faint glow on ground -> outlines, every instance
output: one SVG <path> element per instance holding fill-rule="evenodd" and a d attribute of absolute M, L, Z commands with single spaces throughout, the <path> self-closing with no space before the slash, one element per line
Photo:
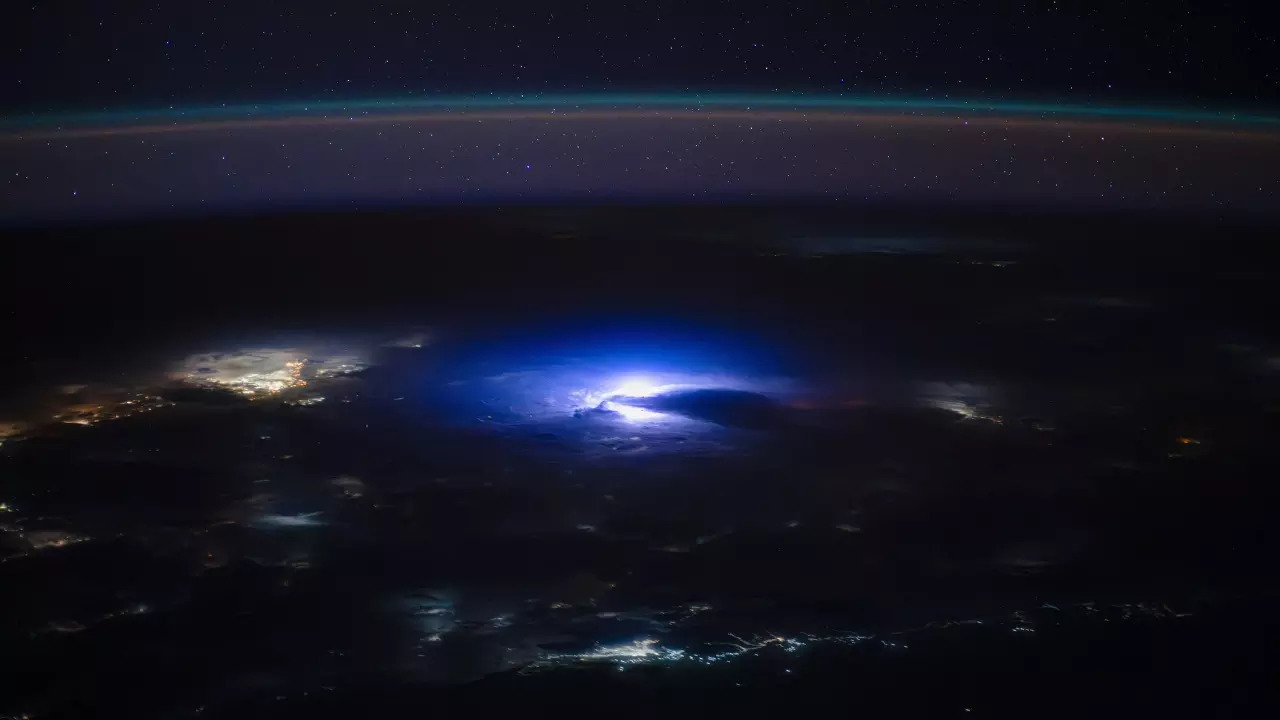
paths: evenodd
<path fill-rule="evenodd" d="M 425 332 L 414 332 L 385 343 L 386 347 L 414 349 L 419 349 L 431 343 L 431 337 L 429 333 Z"/>
<path fill-rule="evenodd" d="M 71 633 L 75 633 L 83 631 L 102 622 L 118 618 L 124 618 L 148 614 L 151 610 L 150 606 L 145 603 L 136 603 L 120 609 L 109 612 L 83 622 L 75 619 L 66 619 L 50 621 L 43 629 L 36 632 Z"/>
<path fill-rule="evenodd" d="M 11 421 L 0 421 L 0 444 L 2 444 L 4 439 L 9 438 L 16 438 L 21 436 L 27 429 L 27 425 L 25 422 Z"/>
<path fill-rule="evenodd" d="M 31 531 L 24 534 L 26 540 L 32 549 L 60 548 L 84 542 L 88 542 L 91 538 L 68 532 L 47 530 L 48 531 Z"/>

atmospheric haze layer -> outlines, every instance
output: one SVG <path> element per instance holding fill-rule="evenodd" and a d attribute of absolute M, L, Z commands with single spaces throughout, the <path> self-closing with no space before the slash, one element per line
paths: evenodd
<path fill-rule="evenodd" d="M 1086 209 L 1269 211 L 1276 206 L 1280 180 L 1268 169 L 1280 163 L 1280 118 L 1254 114 L 1153 108 L 809 96 L 582 95 L 545 97 L 382 100 L 129 110 L 6 118 L 0 122 L 0 148 L 13 170 L 2 215 L 12 220 L 274 208 L 494 202 L 607 201 L 821 200 Z"/>

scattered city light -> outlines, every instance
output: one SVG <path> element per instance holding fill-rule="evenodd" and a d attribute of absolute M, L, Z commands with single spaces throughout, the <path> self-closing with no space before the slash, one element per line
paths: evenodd
<path fill-rule="evenodd" d="M 52 530 L 41 530 L 39 531 L 30 531 L 23 534 L 25 539 L 33 550 L 52 549 L 62 548 L 89 541 L 93 538 L 68 532 Z"/>
<path fill-rule="evenodd" d="M 932 622 L 919 627 L 873 635 L 854 632 L 787 635 L 772 633 L 747 638 L 730 633 L 725 641 L 686 648 L 663 646 L 655 638 L 645 637 L 621 644 L 599 645 L 580 652 L 547 652 L 537 661 L 525 667 L 524 671 L 596 663 L 615 663 L 620 670 L 632 665 L 685 664 L 706 666 L 733 661 L 766 652 L 798 653 L 817 646 L 843 645 L 854 646 L 874 640 L 881 648 L 907 651 L 911 647 L 903 640 L 915 633 L 957 626 L 1005 623 L 1012 633 L 1035 633 L 1038 622 L 1056 622 L 1064 612 L 1076 612 L 1078 616 L 1105 615 L 1103 622 L 1109 622 L 1112 616 L 1122 621 L 1141 616 L 1166 619 L 1187 617 L 1190 613 L 1177 613 L 1164 604 L 1120 604 L 1100 606 L 1092 602 L 1063 608 L 1047 604 L 1038 609 L 1040 613 L 1052 610 L 1052 616 L 1034 616 L 1022 611 L 1001 618 Z M 711 609 L 709 605 L 694 604 L 685 608 L 686 612 L 672 627 L 700 612 Z"/>
<path fill-rule="evenodd" d="M 620 664 L 638 664 L 646 662 L 668 662 L 682 658 L 685 654 L 683 650 L 671 649 L 660 646 L 657 640 L 652 638 L 642 638 L 628 643 L 613 645 L 598 645 L 589 650 L 579 653 L 550 654 L 543 660 L 554 663 L 572 662 L 587 663 L 605 661 L 616 662 Z"/>

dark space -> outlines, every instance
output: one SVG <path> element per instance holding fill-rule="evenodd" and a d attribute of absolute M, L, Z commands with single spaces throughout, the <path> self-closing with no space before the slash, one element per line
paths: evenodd
<path fill-rule="evenodd" d="M 0 378 L 0 718 L 420 717 L 435 714 L 567 716 L 1274 717 L 1275 656 L 1280 337 L 1273 315 L 1280 272 L 1280 52 L 1261 6 L 1226 3 L 722 3 L 255 3 L 32 3 L 9 13 L 0 119 L 0 229 L 6 250 Z"/>

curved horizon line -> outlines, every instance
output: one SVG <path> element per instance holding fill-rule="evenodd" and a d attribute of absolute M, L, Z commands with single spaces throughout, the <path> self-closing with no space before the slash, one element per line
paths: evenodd
<path fill-rule="evenodd" d="M 195 133 L 220 131 L 409 123 L 466 123 L 533 121 L 632 120 L 730 121 L 877 124 L 920 127 L 957 126 L 1008 129 L 1012 128 L 1085 130 L 1115 134 L 1134 133 L 1246 140 L 1280 140 L 1280 129 L 1233 129 L 1229 127 L 1171 123 L 1145 125 L 1113 119 L 1062 117 L 1034 117 L 982 114 L 966 119 L 940 114 L 907 114 L 826 110 L 705 110 L 701 109 L 597 110 L 561 111 L 557 109 L 536 110 L 516 108 L 505 110 L 412 112 L 408 113 L 368 113 L 356 115 L 272 116 L 214 120 L 194 120 L 186 123 L 118 125 L 49 128 L 0 132 L 0 142 Z"/>
<path fill-rule="evenodd" d="M 693 93 L 629 93 L 619 94 L 597 93 L 593 94 L 418 97 L 304 101 L 107 110 L 87 112 L 0 116 L 0 127 L 10 131 L 47 129 L 51 126 L 98 126 L 191 121 L 206 122 L 222 118 L 245 121 L 283 117 L 322 117 L 338 113 L 349 115 L 422 113 L 427 111 L 454 112 L 540 109 L 567 112 L 608 109 L 620 112 L 651 110 L 679 110 L 689 112 L 703 110 L 832 111 L 965 112 L 988 114 L 1151 120 L 1179 123 L 1219 123 L 1274 126 L 1280 129 L 1280 117 L 1232 110 L 1189 110 L 1172 107 L 1074 104 L 1025 101 L 1000 101 L 922 98 L 907 96 L 891 97 Z"/>

